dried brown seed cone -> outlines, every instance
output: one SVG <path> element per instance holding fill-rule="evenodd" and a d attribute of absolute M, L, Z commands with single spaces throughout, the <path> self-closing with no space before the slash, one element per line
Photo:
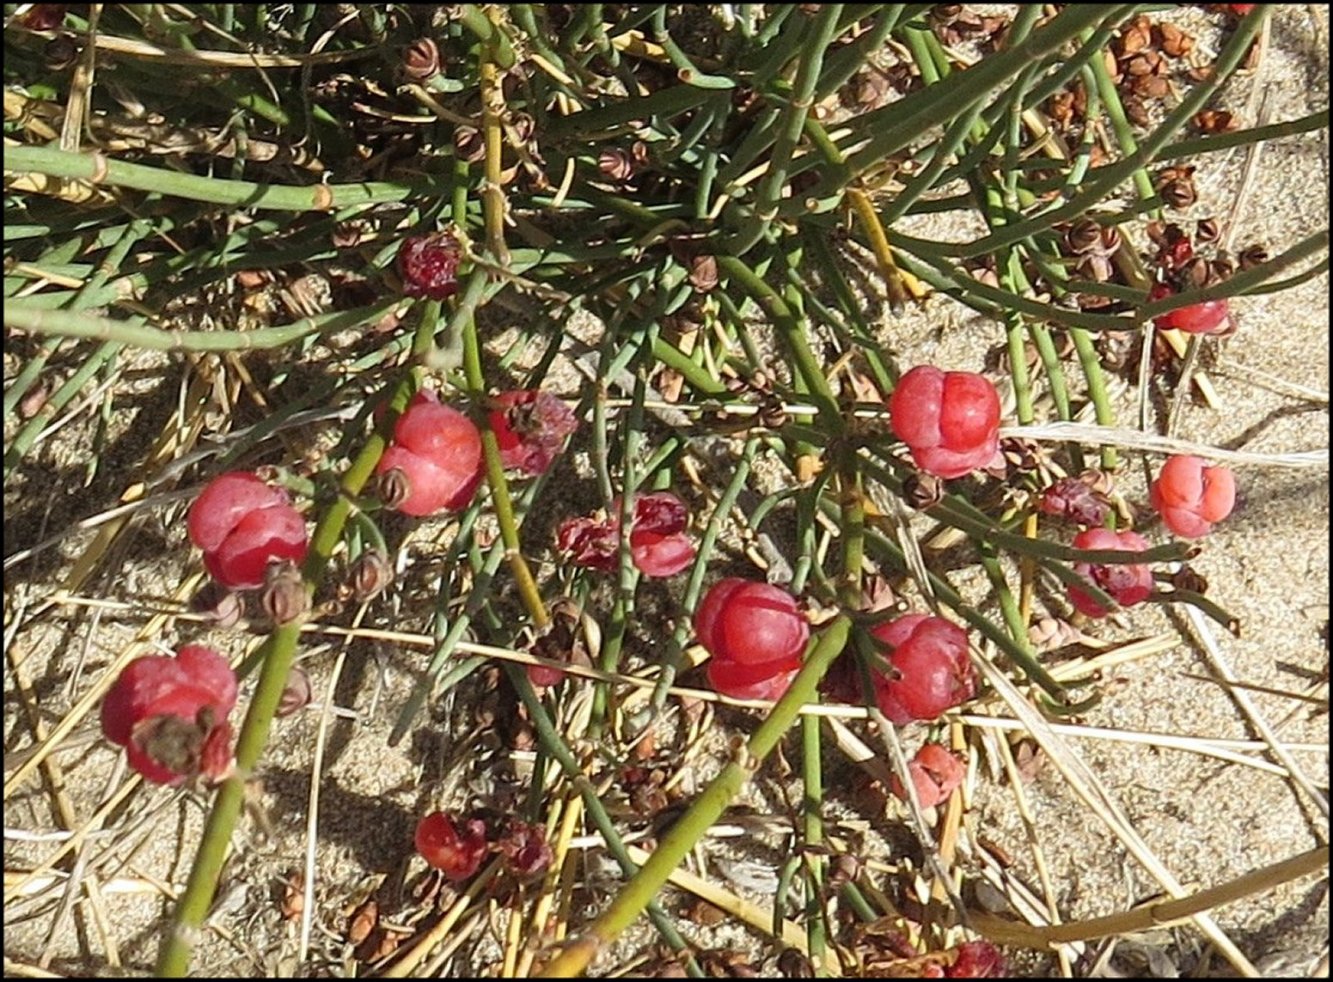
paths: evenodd
<path fill-rule="evenodd" d="M 932 507 L 942 499 L 944 491 L 943 484 L 938 477 L 922 472 L 918 472 L 907 477 L 903 482 L 902 493 L 905 500 L 913 509 L 922 510 Z"/>
<path fill-rule="evenodd" d="M 266 582 L 260 594 L 261 607 L 274 623 L 280 626 L 301 620 L 310 611 L 310 596 L 298 567 L 290 561 L 270 565 Z"/>
<path fill-rule="evenodd" d="M 402 469 L 395 467 L 378 476 L 376 483 L 376 489 L 378 496 L 386 508 L 396 509 L 411 496 L 411 487 L 409 478 Z"/>
<path fill-rule="evenodd" d="M 357 602 L 364 602 L 379 594 L 393 582 L 394 571 L 388 557 L 383 551 L 376 549 L 367 549 L 352 564 L 349 570 L 348 583 L 350 597 Z"/>
<path fill-rule="evenodd" d="M 310 703 L 312 696 L 312 686 L 308 674 L 298 666 L 293 666 L 289 673 L 287 681 L 281 694 L 275 716 L 280 718 L 289 716 L 301 710 Z"/>

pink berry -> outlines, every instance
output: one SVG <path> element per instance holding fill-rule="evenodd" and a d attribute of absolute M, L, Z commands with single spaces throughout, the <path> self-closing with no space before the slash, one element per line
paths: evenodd
<path fill-rule="evenodd" d="M 444 300 L 458 291 L 457 269 L 461 256 L 461 250 L 455 237 L 447 231 L 407 238 L 400 248 L 397 260 L 405 294 L 410 297 Z"/>
<path fill-rule="evenodd" d="M 738 578 L 727 578 L 712 586 L 695 612 L 694 625 L 699 641 L 712 655 L 707 668 L 710 683 L 720 693 L 736 698 L 779 699 L 798 670 L 809 636 L 809 625 L 791 594 L 775 586 Z"/>
<path fill-rule="evenodd" d="M 1176 455 L 1168 458 L 1150 489 L 1150 504 L 1161 516 L 1164 524 L 1174 533 L 1186 538 L 1196 538 L 1206 535 L 1215 523 L 1225 518 L 1231 513 L 1235 500 L 1235 480 L 1230 470 L 1223 466 L 1210 467 L 1198 456 Z"/>
<path fill-rule="evenodd" d="M 495 433 L 505 467 L 533 476 L 544 473 L 562 449 L 566 438 L 577 428 L 578 422 L 574 414 L 562 400 L 540 390 L 516 390 L 498 394 L 493 400 L 493 408 L 489 415 L 490 425 Z"/>
<path fill-rule="evenodd" d="M 489 850 L 484 822 L 479 819 L 467 819 L 460 828 L 447 813 L 437 811 L 426 816 L 419 822 L 414 836 L 416 850 L 428 864 L 442 871 L 449 879 L 457 882 L 471 877 L 479 868 Z"/>
<path fill-rule="evenodd" d="M 934 720 L 943 712 L 971 698 L 976 692 L 975 674 L 968 656 L 967 634 L 962 628 L 945 619 L 918 613 L 903 616 L 878 626 L 871 631 L 874 637 L 892 649 L 886 658 L 892 674 L 872 673 L 879 709 L 895 724 L 903 725 L 914 720 Z"/>
<path fill-rule="evenodd" d="M 376 472 L 381 475 L 397 468 L 407 479 L 407 494 L 394 504 L 398 511 L 418 517 L 462 509 L 470 502 L 482 478 L 483 459 L 480 432 L 462 412 L 440 403 L 432 390 L 420 390 L 396 422 L 392 442 L 381 457 Z"/>
<path fill-rule="evenodd" d="M 291 504 L 285 491 L 267 484 L 250 472 L 236 471 L 222 474 L 209 483 L 192 505 L 187 518 L 187 530 L 191 541 L 203 551 L 205 566 L 214 579 L 227 588 L 236 590 L 257 588 L 263 584 L 269 563 L 286 560 L 300 564 L 306 555 L 307 539 L 304 520 Z"/>
<path fill-rule="evenodd" d="M 1132 606 L 1145 600 L 1153 590 L 1153 577 L 1149 566 L 1142 564 L 1092 564 L 1078 561 L 1073 567 L 1076 572 L 1089 579 L 1110 596 L 1122 607 Z M 1131 531 L 1117 532 L 1102 528 L 1082 530 L 1073 540 L 1073 547 L 1077 549 L 1140 551 L 1148 549 L 1148 543 L 1139 535 Z M 1074 586 L 1068 586 L 1067 593 L 1070 601 L 1076 609 L 1090 617 L 1098 618 L 1106 616 L 1109 610 L 1101 606 L 1086 593 Z"/>
<path fill-rule="evenodd" d="M 108 691 L 101 706 L 101 727 L 108 740 L 126 748 L 129 765 L 147 780 L 162 784 L 177 784 L 197 774 L 215 780 L 223 776 L 231 764 L 231 728 L 226 719 L 237 699 L 236 677 L 227 660 L 208 647 L 187 644 L 174 657 L 144 656 L 127 665 Z"/>
<path fill-rule="evenodd" d="M 945 372 L 928 364 L 914 368 L 901 377 L 888 402 L 892 431 L 909 446 L 914 462 L 924 471 L 945 479 L 960 477 L 988 464 L 996 454 L 999 444 L 1000 401 L 994 385 L 982 375 L 968 372 Z"/>
<path fill-rule="evenodd" d="M 960 757 L 939 744 L 927 743 L 922 745 L 908 765 L 908 772 L 914 786 L 918 800 L 922 808 L 929 808 L 944 802 L 963 781 L 966 771 L 965 765 Z M 890 788 L 896 796 L 905 801 L 908 797 L 906 790 L 894 774 Z"/>

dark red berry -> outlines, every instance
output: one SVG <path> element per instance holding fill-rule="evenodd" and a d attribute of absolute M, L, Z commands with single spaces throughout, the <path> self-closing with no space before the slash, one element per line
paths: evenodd
<path fill-rule="evenodd" d="M 463 822 L 460 828 L 449 814 L 438 811 L 425 816 L 418 824 L 415 834 L 415 848 L 427 863 L 440 870 L 451 880 L 462 881 L 472 876 L 479 868 L 489 850 L 484 822 L 479 819 L 470 819 Z"/>
<path fill-rule="evenodd" d="M 673 493 L 662 491 L 636 496 L 630 539 L 631 557 L 636 567 L 646 575 L 653 577 L 671 576 L 685 568 L 695 557 L 695 545 L 686 532 L 688 513 L 682 500 Z M 616 570 L 618 559 L 620 501 L 615 499 L 610 516 L 600 521 L 587 517 L 565 519 L 557 529 L 557 545 L 575 564 L 608 572 Z"/>
<path fill-rule="evenodd" d="M 398 269 L 403 282 L 404 293 L 409 297 L 445 300 L 458 291 L 457 270 L 461 256 L 461 250 L 457 239 L 449 232 L 438 232 L 406 239 L 398 252 Z"/>
<path fill-rule="evenodd" d="M 563 448 L 565 439 L 577 429 L 578 421 L 574 414 L 562 400 L 540 390 L 516 390 L 495 395 L 489 423 L 495 433 L 505 467 L 533 476 L 544 473 Z"/>

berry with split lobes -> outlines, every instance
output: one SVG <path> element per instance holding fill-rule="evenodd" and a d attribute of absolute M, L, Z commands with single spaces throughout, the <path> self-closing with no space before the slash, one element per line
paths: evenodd
<path fill-rule="evenodd" d="M 688 513 L 684 502 L 672 492 L 662 491 L 636 495 L 629 541 L 632 561 L 639 570 L 649 577 L 667 577 L 679 572 L 689 565 L 696 553 L 695 545 L 687 533 Z M 564 519 L 557 530 L 557 546 L 574 564 L 609 572 L 614 571 L 618 564 L 620 498 L 612 502 L 611 513 L 601 521 L 586 516 Z"/>
<path fill-rule="evenodd" d="M 1231 513 L 1235 502 L 1235 481 L 1232 472 L 1224 466 L 1208 466 L 1202 458 L 1190 455 L 1175 455 L 1168 458 L 1150 489 L 1150 504 L 1161 515 L 1163 523 L 1174 533 L 1185 538 L 1197 538 L 1206 535 L 1215 523 L 1224 519 Z"/>
<path fill-rule="evenodd" d="M 891 428 L 907 445 L 917 466 L 928 473 L 944 479 L 960 477 L 985 466 L 995 457 L 999 447 L 1000 400 L 994 385 L 982 375 L 968 372 L 945 372 L 933 366 L 923 365 L 914 368 L 901 377 L 888 402 Z"/>
<path fill-rule="evenodd" d="M 461 412 L 440 402 L 432 390 L 420 390 L 412 399 L 395 424 L 392 441 L 381 457 L 376 470 L 383 483 L 395 488 L 392 506 L 406 514 L 421 517 L 444 511 L 457 511 L 469 504 L 482 479 L 483 458 L 480 434 L 475 425 Z M 399 474 L 387 480 L 383 477 L 396 470 Z"/>
<path fill-rule="evenodd" d="M 1090 580 L 1124 608 L 1146 600 L 1153 588 L 1152 572 L 1146 564 L 1101 564 L 1078 562 L 1073 565 L 1074 571 Z M 1102 528 L 1082 530 L 1073 540 L 1073 548 L 1080 549 L 1142 551 L 1148 548 L 1148 543 L 1139 535 L 1131 531 L 1116 532 Z M 1074 586 L 1067 586 L 1068 598 L 1075 608 L 1089 617 L 1098 618 L 1105 616 L 1110 612 L 1085 592 Z"/>
<path fill-rule="evenodd" d="M 968 654 L 967 634 L 962 628 L 943 618 L 918 613 L 903 616 L 877 626 L 871 632 L 872 636 L 890 649 L 887 657 L 888 671 L 871 673 L 878 707 L 892 723 L 903 725 L 914 720 L 932 721 L 946 710 L 959 705 L 976 694 L 976 678 Z"/>
<path fill-rule="evenodd" d="M 492 409 L 489 415 L 490 425 L 496 436 L 504 466 L 530 476 L 540 475 L 545 472 L 562 449 L 566 438 L 577 428 L 578 421 L 572 410 L 561 400 L 541 390 L 516 390 L 498 394 L 492 401 Z"/>
<path fill-rule="evenodd" d="M 187 529 L 190 540 L 203 551 L 205 567 L 216 581 L 232 590 L 257 588 L 264 583 L 267 569 L 271 562 L 288 561 L 299 564 L 304 560 L 307 547 L 306 523 L 290 502 L 284 489 L 266 484 L 251 472 L 234 471 L 220 475 L 207 485 L 191 507 L 187 519 Z"/>
<path fill-rule="evenodd" d="M 715 690 L 732 698 L 777 700 L 785 692 L 799 668 L 809 637 L 809 626 L 794 597 L 779 587 L 738 578 L 727 578 L 714 585 L 697 608 L 694 617 L 694 625 L 699 641 L 712 655 L 707 666 L 708 679 Z"/>
<path fill-rule="evenodd" d="M 173 785 L 199 774 L 212 781 L 220 780 L 232 766 L 231 731 L 227 718 L 237 699 L 237 679 L 227 660 L 212 649 L 197 645 L 185 645 L 172 657 L 154 655 L 138 658 L 126 666 L 106 694 L 101 707 L 101 727 L 108 740 L 126 749 L 129 766 L 150 782 Z"/>

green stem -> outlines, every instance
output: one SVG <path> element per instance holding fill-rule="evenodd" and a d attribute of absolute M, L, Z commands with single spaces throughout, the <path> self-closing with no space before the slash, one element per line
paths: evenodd
<path fill-rule="evenodd" d="M 243 208 L 303 212 L 339 209 L 354 205 L 364 205 L 447 195 L 452 179 L 437 177 L 408 182 L 367 182 L 336 185 L 283 186 L 196 176 L 168 169 L 118 161 L 97 152 L 90 153 L 63 151 L 52 147 L 10 146 L 4 150 L 4 170 L 11 172 L 33 172 L 55 177 L 83 180 L 102 186 L 132 188 L 175 197 Z"/>

